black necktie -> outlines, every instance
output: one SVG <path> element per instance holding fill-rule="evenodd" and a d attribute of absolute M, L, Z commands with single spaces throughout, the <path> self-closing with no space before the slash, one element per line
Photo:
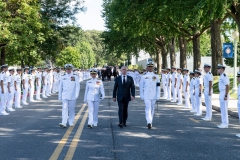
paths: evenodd
<path fill-rule="evenodd" d="M 124 86 L 126 82 L 125 81 L 125 76 L 123 76 L 123 84 Z"/>

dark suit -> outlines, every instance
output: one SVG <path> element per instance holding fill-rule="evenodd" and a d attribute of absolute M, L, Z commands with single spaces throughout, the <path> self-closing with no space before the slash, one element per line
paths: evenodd
<path fill-rule="evenodd" d="M 135 89 L 134 82 L 132 77 L 126 75 L 126 78 L 125 85 L 123 85 L 122 77 L 123 75 L 122 76 L 118 76 L 115 81 L 115 83 L 113 91 L 113 98 L 117 98 L 119 109 L 118 113 L 119 115 L 119 123 L 122 124 L 122 123 L 125 124 L 128 117 L 128 113 L 127 108 L 128 110 L 128 104 L 130 100 L 131 102 L 131 96 L 135 97 Z"/>

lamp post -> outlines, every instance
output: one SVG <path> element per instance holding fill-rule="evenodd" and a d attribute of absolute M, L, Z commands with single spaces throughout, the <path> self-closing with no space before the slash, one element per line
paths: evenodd
<path fill-rule="evenodd" d="M 239 37 L 239 33 L 238 31 L 234 31 L 232 34 L 232 38 L 234 39 L 234 73 L 233 82 L 232 95 L 236 90 L 237 92 L 237 83 L 236 79 L 237 71 L 237 40 Z"/>

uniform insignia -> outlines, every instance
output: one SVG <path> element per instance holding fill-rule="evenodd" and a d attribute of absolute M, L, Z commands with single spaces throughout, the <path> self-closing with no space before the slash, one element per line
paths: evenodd
<path fill-rule="evenodd" d="M 99 85 L 100 85 L 100 81 L 96 81 L 96 84 Z"/>
<path fill-rule="evenodd" d="M 65 74 L 60 75 L 63 76 L 67 74 Z"/>
<path fill-rule="evenodd" d="M 156 79 L 155 75 L 153 78 L 152 76 L 152 80 L 155 81 Z"/>
<path fill-rule="evenodd" d="M 147 73 L 145 72 L 143 75 L 145 75 Z"/>
<path fill-rule="evenodd" d="M 145 77 L 145 79 L 148 79 L 148 77 Z"/>
<path fill-rule="evenodd" d="M 226 76 L 225 72 L 223 75 Z"/>
<path fill-rule="evenodd" d="M 89 82 L 87 83 L 91 83 L 93 82 Z"/>
<path fill-rule="evenodd" d="M 98 80 L 101 80 L 101 78 L 98 78 Z"/>
<path fill-rule="evenodd" d="M 212 74 L 210 71 L 209 74 Z"/>

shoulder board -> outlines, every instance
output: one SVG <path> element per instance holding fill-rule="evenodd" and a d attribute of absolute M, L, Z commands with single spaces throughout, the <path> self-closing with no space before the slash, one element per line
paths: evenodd
<path fill-rule="evenodd" d="M 18 75 L 17 73 L 16 75 Z"/>
<path fill-rule="evenodd" d="M 226 76 L 225 72 L 223 75 Z"/>
<path fill-rule="evenodd" d="M 10 76 L 12 76 L 11 73 Z"/>
<path fill-rule="evenodd" d="M 209 74 L 212 74 L 210 71 Z"/>
<path fill-rule="evenodd" d="M 63 76 L 67 74 L 65 74 L 60 75 Z"/>
<path fill-rule="evenodd" d="M 98 78 L 98 80 L 101 80 L 101 78 Z"/>
<path fill-rule="evenodd" d="M 195 79 L 195 77 L 192 78 Z"/>
<path fill-rule="evenodd" d="M 72 75 L 77 75 L 75 73 Z"/>
<path fill-rule="evenodd" d="M 144 75 L 148 72 L 146 72 L 142 75 Z"/>

